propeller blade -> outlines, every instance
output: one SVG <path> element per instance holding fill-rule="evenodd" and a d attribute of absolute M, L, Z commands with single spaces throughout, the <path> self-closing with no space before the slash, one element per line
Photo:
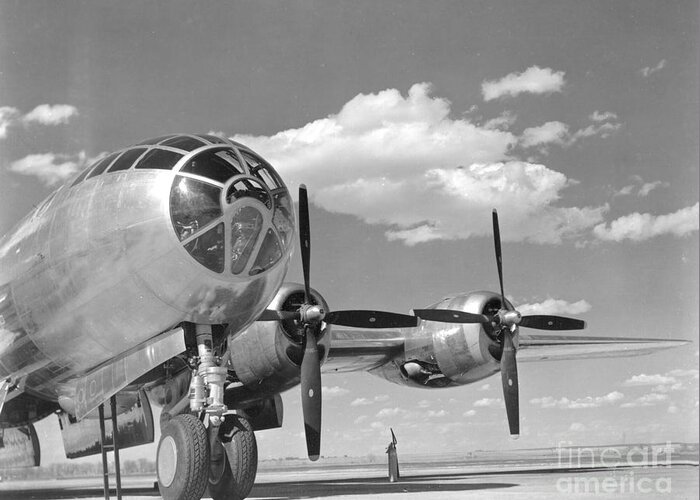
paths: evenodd
<path fill-rule="evenodd" d="M 468 324 L 473 323 L 490 323 L 490 319 L 485 315 L 481 314 L 477 314 L 460 311 L 444 309 L 418 309 L 413 311 L 416 316 L 424 320 L 451 323 L 464 323 Z"/>
<path fill-rule="evenodd" d="M 503 281 L 502 261 L 501 242 L 498 217 L 496 209 L 494 209 L 492 213 L 493 230 L 495 253 L 496 257 L 502 303 L 501 307 L 505 309 L 506 305 Z"/>
<path fill-rule="evenodd" d="M 300 315 L 298 311 L 284 311 L 270 310 L 266 310 L 258 317 L 257 321 L 281 321 L 293 319 L 299 319 Z"/>
<path fill-rule="evenodd" d="M 515 348 L 509 331 L 503 331 L 503 350 L 500 363 L 503 392 L 510 432 L 511 436 L 515 438 L 519 437 L 519 395 L 516 356 Z"/>
<path fill-rule="evenodd" d="M 397 444 L 397 440 L 393 430 L 394 429 L 390 428 L 392 438 L 392 442 L 395 446 Z"/>
<path fill-rule="evenodd" d="M 417 326 L 419 321 L 416 316 L 387 312 L 367 310 L 348 310 L 344 311 L 335 311 L 327 313 L 324 320 L 328 323 L 344 326 L 362 328 L 398 328 L 413 327 Z"/>
<path fill-rule="evenodd" d="M 309 327 L 305 327 L 306 344 L 301 365 L 301 381 L 302 405 L 308 456 L 311 461 L 318 460 L 320 453 L 321 421 L 322 413 L 321 373 L 315 332 Z"/>
<path fill-rule="evenodd" d="M 305 303 L 309 305 L 311 296 L 310 291 L 310 228 L 307 190 L 305 185 L 301 184 L 299 188 L 299 227 L 300 243 L 305 291 Z"/>
<path fill-rule="evenodd" d="M 531 315 L 527 316 L 522 316 L 519 326 L 543 330 L 576 330 L 585 329 L 586 325 L 585 321 L 571 318 L 549 315 Z"/>

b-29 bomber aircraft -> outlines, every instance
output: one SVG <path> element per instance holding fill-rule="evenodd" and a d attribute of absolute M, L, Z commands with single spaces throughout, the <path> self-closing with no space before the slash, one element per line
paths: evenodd
<path fill-rule="evenodd" d="M 100 452 L 97 420 L 104 403 L 116 398 L 113 408 L 131 446 L 153 441 L 152 403 L 162 407 L 156 460 L 159 491 L 165 500 L 195 500 L 207 493 L 217 500 L 243 499 L 250 493 L 258 466 L 254 432 L 282 426 L 282 392 L 300 385 L 309 459 L 317 460 L 320 453 L 322 372 L 340 373 L 363 370 L 394 383 L 427 389 L 447 388 L 474 383 L 500 371 L 510 433 L 519 434 L 517 361 L 529 361 L 641 354 L 685 343 L 681 341 L 520 333 L 520 328 L 544 330 L 577 330 L 585 327 L 582 320 L 546 315 L 522 316 L 505 297 L 498 215 L 492 213 L 499 291 L 462 293 L 406 315 L 372 310 L 331 310 L 321 294 L 310 286 L 310 230 L 306 187 L 300 186 L 298 228 L 290 193 L 273 167 L 248 147 L 217 136 L 181 134 L 158 137 L 107 155 L 58 188 L 0 240 L 0 433 L 19 428 L 34 441 L 33 466 L 40 463 L 34 423 L 54 412 L 58 415 L 67 456 L 81 456 Z M 300 237 L 303 283 L 284 282 L 297 231 Z M 12 439 L 0 440 L 0 446 L 13 447 Z"/>

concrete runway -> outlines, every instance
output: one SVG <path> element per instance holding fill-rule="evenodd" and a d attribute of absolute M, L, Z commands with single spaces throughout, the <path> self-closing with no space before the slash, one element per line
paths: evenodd
<path fill-rule="evenodd" d="M 401 482 L 389 483 L 383 468 L 335 468 L 331 470 L 261 471 L 249 498 L 259 500 L 328 499 L 339 500 L 358 499 L 371 496 L 372 500 L 423 499 L 428 497 L 436 499 L 507 499 L 604 498 L 627 499 L 647 498 L 680 499 L 697 499 L 699 490 L 698 466 L 676 465 L 668 467 L 644 467 L 605 469 L 554 469 L 512 468 L 508 470 L 498 470 L 494 467 L 476 470 L 472 467 L 403 467 Z M 72 479 L 25 483 L 0 483 L 0 496 L 3 500 L 36 499 L 47 500 L 77 498 L 92 500 L 102 500 L 101 478 L 93 479 Z M 123 497 L 132 500 L 152 500 L 160 498 L 151 477 L 128 477 L 123 479 Z M 113 491 L 110 497 L 117 498 Z"/>

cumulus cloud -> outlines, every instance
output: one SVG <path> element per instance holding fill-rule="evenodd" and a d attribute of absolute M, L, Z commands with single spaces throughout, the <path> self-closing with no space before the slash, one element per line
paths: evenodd
<path fill-rule="evenodd" d="M 13 107 L 3 106 L 0 109 L 0 139 L 5 139 L 7 136 L 7 131 L 10 125 L 14 123 L 19 115 L 19 110 Z"/>
<path fill-rule="evenodd" d="M 322 387 L 322 392 L 324 400 L 330 400 L 347 394 L 350 392 L 348 389 L 342 388 L 338 386 L 328 387 Z"/>
<path fill-rule="evenodd" d="M 548 396 L 540 398 L 534 398 L 530 400 L 531 404 L 539 406 L 542 408 L 577 409 L 598 408 L 598 407 L 611 405 L 623 399 L 624 395 L 616 390 L 603 396 L 585 396 L 587 397 L 572 400 L 566 397 L 558 399 Z"/>
<path fill-rule="evenodd" d="M 641 73 L 645 78 L 650 76 L 655 73 L 663 69 L 666 65 L 666 60 L 662 59 L 656 66 L 652 67 L 645 67 L 640 70 Z"/>
<path fill-rule="evenodd" d="M 682 209 L 670 214 L 657 216 L 648 213 L 642 214 L 636 212 L 619 218 L 609 223 L 603 223 L 596 225 L 593 229 L 593 234 L 598 238 L 605 241 L 614 241 L 618 242 L 627 239 L 638 242 L 662 235 L 673 235 L 677 237 L 681 237 L 698 230 L 699 222 L 698 218 L 699 212 L 699 203 Z"/>
<path fill-rule="evenodd" d="M 667 187 L 671 184 L 667 182 L 659 181 L 649 182 L 645 182 L 642 177 L 635 175 L 631 177 L 632 181 L 632 184 L 627 185 L 615 192 L 613 196 L 618 196 L 635 195 L 639 197 L 646 197 L 653 191 L 658 188 Z"/>
<path fill-rule="evenodd" d="M 565 73 L 561 71 L 556 72 L 549 68 L 541 68 L 537 66 L 533 66 L 520 73 L 511 73 L 499 80 L 491 81 L 484 81 L 482 84 L 482 94 L 485 101 L 489 101 L 495 99 L 505 96 L 512 97 L 522 93 L 545 94 L 561 91 L 565 83 L 564 77 Z"/>
<path fill-rule="evenodd" d="M 621 405 L 621 408 L 631 408 L 647 406 L 653 406 L 666 401 L 668 399 L 668 395 L 655 393 L 652 392 L 635 399 L 634 401 L 625 403 Z"/>
<path fill-rule="evenodd" d="M 517 142 L 517 138 L 507 131 L 478 126 L 465 119 L 451 119 L 449 101 L 430 95 L 430 84 L 414 84 L 405 97 L 395 88 L 368 95 L 360 94 L 344 105 L 339 113 L 312 122 L 300 128 L 283 131 L 269 137 L 238 135 L 232 138 L 257 150 L 278 168 L 291 186 L 306 182 L 314 204 L 329 211 L 354 215 L 368 223 L 388 226 L 387 237 L 410 245 L 438 239 L 458 239 L 491 234 L 490 213 L 495 206 L 502 215 L 504 239 L 511 241 L 527 240 L 538 243 L 557 243 L 585 232 L 601 222 L 607 207 L 558 207 L 562 192 L 575 182 L 564 175 L 543 165 L 513 160 L 508 152 Z"/>
<path fill-rule="evenodd" d="M 569 314 L 576 315 L 585 313 L 591 310 L 591 305 L 586 301 L 582 299 L 576 302 L 571 303 L 560 299 L 549 298 L 542 302 L 536 303 L 519 305 L 518 310 L 525 315 L 538 315 L 542 314 L 555 315 L 564 315 Z"/>
<path fill-rule="evenodd" d="M 471 417 L 477 414 L 476 410 L 472 409 L 470 409 L 463 413 L 463 416 L 466 417 Z"/>
<path fill-rule="evenodd" d="M 676 382 L 675 378 L 671 376 L 659 374 L 648 375 L 644 374 L 638 374 L 640 375 L 635 375 L 628 379 L 623 382 L 623 385 L 628 386 L 641 386 L 663 384 L 672 384 Z"/>
<path fill-rule="evenodd" d="M 9 170 L 21 175 L 27 175 L 36 177 L 47 186 L 52 186 L 58 183 L 66 180 L 85 167 L 93 160 L 86 157 L 85 152 L 82 152 L 77 155 L 61 155 L 52 153 L 38 154 L 32 154 L 25 157 L 10 164 Z"/>
<path fill-rule="evenodd" d="M 64 124 L 68 122 L 70 118 L 78 114 L 77 108 L 71 105 L 59 104 L 55 105 L 41 104 L 25 115 L 22 119 L 25 123 L 30 123 L 34 122 L 44 125 L 55 125 Z"/>
<path fill-rule="evenodd" d="M 612 112 L 602 112 L 595 110 L 589 117 L 590 121 L 598 122 L 610 120 L 617 120 L 618 116 Z"/>
<path fill-rule="evenodd" d="M 498 129 L 507 130 L 514 124 L 518 117 L 513 113 L 509 111 L 505 111 L 500 115 L 487 121 L 482 126 L 487 129 Z"/>
<path fill-rule="evenodd" d="M 503 401 L 501 398 L 483 398 L 474 402 L 473 406 L 478 407 L 491 407 L 498 406 L 502 405 Z"/>
<path fill-rule="evenodd" d="M 354 407 L 359 406 L 363 406 L 370 405 L 374 402 L 371 401 L 366 398 L 356 398 L 349 404 Z"/>
<path fill-rule="evenodd" d="M 527 147 L 538 146 L 546 144 L 564 144 L 568 135 L 568 126 L 561 122 L 555 121 L 551 121 L 537 127 L 526 128 L 523 132 L 521 139 L 522 146 Z"/>
<path fill-rule="evenodd" d="M 396 407 L 394 408 L 385 408 L 380 410 L 376 415 L 377 418 L 397 417 L 401 416 L 402 417 L 407 417 L 410 413 L 409 411 L 401 408 Z"/>

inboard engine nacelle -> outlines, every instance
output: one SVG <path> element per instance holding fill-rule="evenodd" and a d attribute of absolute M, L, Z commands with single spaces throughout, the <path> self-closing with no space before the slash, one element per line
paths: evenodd
<path fill-rule="evenodd" d="M 242 386 L 228 388 L 226 396 L 227 404 L 230 399 L 233 408 L 274 395 L 300 384 L 299 369 L 303 354 L 303 325 L 295 320 L 257 322 L 242 332 L 230 335 L 228 339 L 228 352 L 230 364 Z M 284 283 L 267 309 L 282 311 L 296 311 L 304 301 L 304 285 L 293 283 Z M 318 343 L 318 351 L 321 364 L 327 359 L 330 342 L 330 325 L 323 323 Z M 312 289 L 312 301 L 328 312 L 328 305 L 321 295 Z"/>

